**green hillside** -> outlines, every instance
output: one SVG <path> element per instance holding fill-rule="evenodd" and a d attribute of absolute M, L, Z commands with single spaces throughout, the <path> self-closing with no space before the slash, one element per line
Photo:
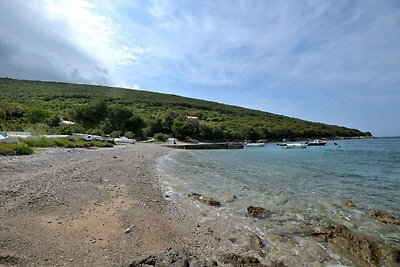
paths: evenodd
<path fill-rule="evenodd" d="M 157 134 L 172 135 L 182 139 L 191 138 L 201 140 L 252 140 L 265 139 L 272 140 L 305 138 L 370 136 L 370 133 L 348 128 L 306 121 L 275 114 L 207 101 L 166 94 L 110 87 L 50 82 L 16 80 L 7 78 L 0 78 L 0 131 L 29 131 L 36 134 L 47 133 L 58 133 L 85 132 L 116 135 L 123 134 L 140 138 Z M 78 122 L 74 125 L 59 125 L 60 116 L 65 120 Z"/>

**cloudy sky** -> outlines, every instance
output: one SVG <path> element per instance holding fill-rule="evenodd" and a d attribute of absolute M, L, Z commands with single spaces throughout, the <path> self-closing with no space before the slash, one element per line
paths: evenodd
<path fill-rule="evenodd" d="M 0 0 L 0 77 L 109 85 L 175 94 L 247 107 L 314 121 L 336 124 L 371 132 L 377 136 L 400 135 L 400 2 L 396 0 L 320 0 L 301 1 L 237 0 L 121 0 L 107 1 L 85 0 Z"/>

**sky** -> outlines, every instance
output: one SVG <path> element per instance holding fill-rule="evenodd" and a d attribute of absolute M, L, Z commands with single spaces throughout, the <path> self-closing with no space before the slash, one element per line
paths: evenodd
<path fill-rule="evenodd" d="M 180 95 L 261 110 L 303 119 L 370 131 L 375 136 L 400 136 L 400 0 L 289 0 L 285 1 L 255 0 L 123 0 L 106 1 L 88 0 L 0 0 L 0 76 L 21 79 L 82 83 L 112 86 Z"/>

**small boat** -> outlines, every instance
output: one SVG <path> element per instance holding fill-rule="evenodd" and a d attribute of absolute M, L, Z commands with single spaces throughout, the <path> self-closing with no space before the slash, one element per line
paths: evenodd
<path fill-rule="evenodd" d="M 328 141 L 320 140 L 315 140 L 305 143 L 309 146 L 324 146 L 327 142 Z"/>
<path fill-rule="evenodd" d="M 290 149 L 306 148 L 307 148 L 307 144 L 303 143 L 289 143 L 284 146 L 283 147 L 283 148 Z"/>
<path fill-rule="evenodd" d="M 264 147 L 265 145 L 265 143 L 245 143 L 245 147 Z"/>
<path fill-rule="evenodd" d="M 277 143 L 278 146 L 286 146 L 286 143 Z"/>

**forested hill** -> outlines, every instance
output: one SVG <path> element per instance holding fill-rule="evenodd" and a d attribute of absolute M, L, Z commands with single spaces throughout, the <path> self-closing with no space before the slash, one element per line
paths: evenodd
<path fill-rule="evenodd" d="M 138 138 L 159 134 L 170 135 L 183 139 L 214 140 L 255 140 L 264 139 L 273 140 L 303 138 L 321 138 L 370 136 L 370 133 L 343 127 L 311 122 L 280 115 L 207 101 L 166 94 L 127 89 L 88 85 L 48 82 L 15 80 L 7 78 L 0 78 L 0 131 L 29 131 L 36 134 L 53 133 L 89 132 L 98 134 L 129 135 Z M 60 124 L 60 119 L 77 122 L 73 125 Z"/>

